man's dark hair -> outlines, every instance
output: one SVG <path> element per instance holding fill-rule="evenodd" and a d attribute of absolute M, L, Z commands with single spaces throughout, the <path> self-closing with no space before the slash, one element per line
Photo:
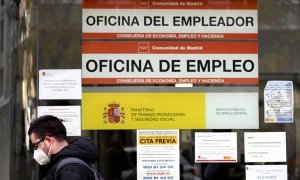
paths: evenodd
<path fill-rule="evenodd" d="M 55 137 L 58 141 L 66 140 L 66 129 L 61 120 L 58 118 L 54 116 L 48 115 L 44 115 L 46 116 L 42 116 L 35 120 L 30 124 L 30 129 L 29 127 L 28 133 L 29 137 L 33 132 L 35 134 L 37 138 L 43 138 L 46 136 L 51 136 Z"/>

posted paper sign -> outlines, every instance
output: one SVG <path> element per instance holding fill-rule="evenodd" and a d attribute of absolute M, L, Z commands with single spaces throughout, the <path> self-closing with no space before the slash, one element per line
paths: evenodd
<path fill-rule="evenodd" d="M 287 169 L 287 165 L 246 165 L 246 180 L 287 180 L 288 178 Z"/>
<path fill-rule="evenodd" d="M 265 122 L 268 123 L 292 123 L 294 118 L 293 119 L 294 113 L 294 103 L 293 86 L 293 82 L 291 81 L 268 81 L 268 82 L 264 90 L 264 104 L 265 110 L 264 108 Z"/>
<path fill-rule="evenodd" d="M 179 156 L 179 130 L 138 130 L 137 133 L 137 179 L 171 179 L 176 180 L 180 179 L 180 170 L 179 163 L 180 165 Z"/>
<path fill-rule="evenodd" d="M 224 133 L 202 132 L 196 132 L 195 135 L 195 162 L 237 162 L 237 134 L 236 132 Z"/>
<path fill-rule="evenodd" d="M 284 132 L 246 132 L 244 133 L 245 143 L 244 141 L 245 147 L 245 162 L 286 162 L 286 133 Z"/>
<path fill-rule="evenodd" d="M 166 1 L 144 0 L 111 1 L 84 0 L 82 14 L 82 35 L 83 39 L 156 39 L 164 40 L 169 39 L 192 39 L 196 40 L 203 39 L 215 40 L 234 39 L 252 39 L 257 40 L 258 23 L 257 12 L 257 0 L 234 1 L 214 2 L 208 0 L 196 1 L 188 1 L 184 0 L 178 1 L 172 0 Z"/>
<path fill-rule="evenodd" d="M 79 69 L 61 69 L 57 70 L 41 69 L 43 70 L 39 70 L 39 99 L 44 100 L 51 100 L 56 99 L 54 100 L 63 99 L 81 99 L 81 92 L 82 94 L 81 85 L 81 70 Z"/>
<path fill-rule="evenodd" d="M 67 136 L 80 136 L 81 134 L 81 107 L 79 106 L 38 106 L 38 117 L 40 117 L 46 115 L 52 115 L 57 117 L 63 120 L 62 122 L 66 128 L 67 132 Z"/>
<path fill-rule="evenodd" d="M 203 84 L 258 84 L 258 65 L 257 42 L 108 42 L 82 42 L 82 81 L 84 85 L 95 84 L 176 84 L 180 83 Z"/>

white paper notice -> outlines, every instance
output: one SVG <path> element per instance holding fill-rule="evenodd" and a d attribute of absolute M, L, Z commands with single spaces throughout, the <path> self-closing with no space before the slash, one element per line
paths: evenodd
<path fill-rule="evenodd" d="M 52 99 L 81 99 L 82 90 L 81 89 L 81 70 L 79 69 L 61 69 L 59 70 L 40 70 L 39 73 L 39 99 L 51 100 Z"/>
<path fill-rule="evenodd" d="M 57 117 L 63 120 L 63 123 L 66 128 L 67 132 L 67 136 L 80 136 L 81 134 L 81 106 L 38 106 L 38 117 L 46 115 L 52 115 Z"/>
<path fill-rule="evenodd" d="M 284 132 L 246 132 L 244 133 L 245 155 L 245 162 L 286 162 L 286 133 Z"/>
<path fill-rule="evenodd" d="M 180 179 L 180 170 L 179 163 L 180 165 L 179 156 L 179 130 L 138 130 L 137 133 L 137 179 L 157 179 L 176 180 Z"/>
<path fill-rule="evenodd" d="M 292 81 L 268 81 L 268 82 L 264 90 L 264 103 L 265 111 L 264 109 L 265 118 L 265 122 L 268 123 L 292 123 L 293 121 L 294 98 L 293 97 L 293 85 Z"/>
<path fill-rule="evenodd" d="M 246 165 L 246 180 L 287 180 L 287 165 Z"/>
<path fill-rule="evenodd" d="M 237 162 L 237 132 L 223 133 L 200 132 L 199 132 L 195 132 L 195 162 Z"/>

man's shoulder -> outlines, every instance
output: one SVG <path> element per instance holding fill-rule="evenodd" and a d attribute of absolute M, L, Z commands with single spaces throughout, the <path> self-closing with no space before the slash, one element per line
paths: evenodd
<path fill-rule="evenodd" d="M 73 158 L 71 157 L 64 157 L 66 158 L 62 158 L 53 166 L 52 167 L 49 173 L 49 175 L 53 177 L 53 179 L 57 178 L 58 179 L 65 179 L 61 177 L 81 177 L 84 179 L 91 179 L 93 176 L 92 172 L 81 163 L 77 162 L 73 161 L 75 160 L 69 162 L 68 159 Z M 81 161 L 83 161 L 82 159 Z"/>
<path fill-rule="evenodd" d="M 85 161 L 79 158 L 73 157 L 64 157 L 66 158 L 62 158 L 56 165 L 55 169 L 59 171 L 60 170 L 76 171 L 76 172 L 79 170 L 83 170 L 88 171 L 89 169 L 85 166 L 88 165 Z M 78 172 L 79 174 L 80 172 L 80 171 Z"/>

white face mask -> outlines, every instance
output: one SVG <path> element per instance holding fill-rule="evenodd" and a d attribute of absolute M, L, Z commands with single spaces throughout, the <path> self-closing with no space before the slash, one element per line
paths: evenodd
<path fill-rule="evenodd" d="M 44 144 L 44 141 L 42 146 L 40 150 L 38 147 L 35 151 L 34 149 L 34 153 L 33 157 L 37 162 L 38 164 L 43 165 L 48 164 L 50 161 L 49 154 L 51 149 L 51 145 L 50 148 L 48 152 L 48 156 L 43 150 L 42 152 L 42 148 Z"/>

